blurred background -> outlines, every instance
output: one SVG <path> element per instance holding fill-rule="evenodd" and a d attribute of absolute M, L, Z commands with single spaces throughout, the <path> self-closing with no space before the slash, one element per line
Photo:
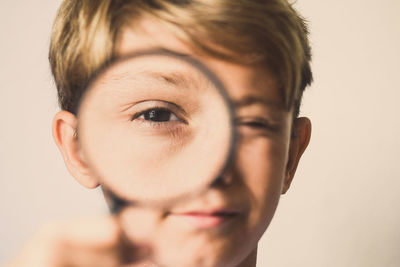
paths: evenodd
<path fill-rule="evenodd" d="M 350 0 L 346 1 L 326 0 L 297 0 L 294 6 L 309 20 L 314 57 L 313 66 L 315 82 L 305 93 L 302 114 L 311 118 L 314 127 L 311 143 L 301 162 L 291 189 L 282 198 L 273 222 L 260 243 L 259 266 L 290 267 L 296 266 L 319 267 L 357 266 L 368 267 L 400 267 L 400 80 L 400 0 Z M 90 217 L 108 213 L 100 191 L 83 189 L 68 173 L 51 136 L 51 120 L 58 110 L 55 87 L 50 72 L 47 59 L 50 31 L 60 0 L 25 1 L 19 0 L 1 0 L 0 5 L 0 100 L 0 217 L 0 265 L 14 256 L 28 239 L 46 223 L 67 218 Z"/>

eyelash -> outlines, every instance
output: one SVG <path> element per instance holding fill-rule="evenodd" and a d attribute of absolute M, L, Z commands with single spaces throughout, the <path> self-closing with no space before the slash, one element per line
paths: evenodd
<path fill-rule="evenodd" d="M 183 123 L 181 122 L 186 123 L 186 121 L 174 113 L 174 112 L 167 108 L 163 107 L 159 107 L 155 106 L 157 107 L 152 107 L 142 111 L 136 113 L 131 117 L 131 121 L 133 121 L 140 118 L 141 116 L 145 116 L 151 112 L 166 112 L 170 113 L 169 116 L 170 116 L 168 120 L 164 121 L 153 121 L 149 119 L 143 118 L 141 119 L 141 123 L 144 123 L 149 124 L 152 126 L 159 127 L 166 126 L 167 123 L 174 123 L 178 122 Z M 177 119 L 175 120 L 170 120 L 171 115 L 172 117 L 173 116 Z"/>
<path fill-rule="evenodd" d="M 131 118 L 131 122 L 140 118 L 140 117 L 150 113 L 150 112 L 155 111 L 159 112 L 161 111 L 170 113 L 169 117 L 170 116 L 175 116 L 176 120 L 172 120 L 164 121 L 154 121 L 144 118 L 139 122 L 155 128 L 158 128 L 170 126 L 171 123 L 183 123 L 187 124 L 187 122 L 183 119 L 177 115 L 171 110 L 165 107 L 159 107 L 155 106 L 142 111 L 135 113 Z M 279 131 L 279 126 L 273 124 L 269 121 L 264 118 L 237 118 L 234 123 L 239 126 L 243 126 L 248 127 L 254 130 L 266 131 L 275 132 Z"/>

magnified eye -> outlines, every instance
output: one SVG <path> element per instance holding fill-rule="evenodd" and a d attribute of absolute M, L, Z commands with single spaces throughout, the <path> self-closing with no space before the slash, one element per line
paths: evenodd
<path fill-rule="evenodd" d="M 146 121 L 153 122 L 160 122 L 158 123 L 177 121 L 183 121 L 177 117 L 173 112 L 168 109 L 164 108 L 152 108 L 150 109 L 149 109 L 134 115 L 132 119 L 132 120 L 139 119 Z"/>

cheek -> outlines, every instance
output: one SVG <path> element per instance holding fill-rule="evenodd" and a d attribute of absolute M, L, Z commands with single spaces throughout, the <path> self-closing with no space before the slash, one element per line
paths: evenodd
<path fill-rule="evenodd" d="M 287 142 L 261 137 L 243 141 L 240 146 L 239 151 L 238 167 L 239 167 L 243 177 L 243 181 L 249 192 L 251 207 L 249 219 L 249 223 L 253 227 L 258 224 L 262 224 L 265 229 L 272 218 L 279 201 L 282 189 L 287 159 L 287 153 L 288 149 Z"/>

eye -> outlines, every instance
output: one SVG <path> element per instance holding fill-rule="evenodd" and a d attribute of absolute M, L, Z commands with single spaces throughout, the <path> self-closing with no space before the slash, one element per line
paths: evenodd
<path fill-rule="evenodd" d="M 147 110 L 140 112 L 136 114 L 132 117 L 132 121 L 136 119 L 139 119 L 145 121 L 159 123 L 163 123 L 177 121 L 183 121 L 177 117 L 173 112 L 166 108 L 152 108 Z"/>
<path fill-rule="evenodd" d="M 241 126 L 247 127 L 254 130 L 273 131 L 277 131 L 279 127 L 278 126 L 273 124 L 267 120 L 263 118 L 239 118 L 237 119 L 236 120 L 236 125 Z"/>
<path fill-rule="evenodd" d="M 241 125 L 249 127 L 256 129 L 265 129 L 269 127 L 269 125 L 264 122 L 256 121 L 245 121 L 247 122 L 242 122 Z"/>

